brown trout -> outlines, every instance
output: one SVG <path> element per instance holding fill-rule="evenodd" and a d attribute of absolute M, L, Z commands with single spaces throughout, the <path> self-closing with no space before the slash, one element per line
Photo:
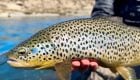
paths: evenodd
<path fill-rule="evenodd" d="M 8 53 L 9 60 L 7 61 L 11 66 L 15 67 L 32 68 L 39 69 L 46 68 L 44 69 L 52 68 L 54 67 L 58 75 L 61 80 L 67 80 L 71 70 L 71 59 L 76 58 L 93 58 L 97 60 L 101 66 L 110 68 L 113 72 L 119 73 L 125 80 L 131 80 L 135 78 L 134 71 L 130 67 L 139 65 L 140 63 L 140 29 L 138 28 L 127 26 L 120 23 L 117 23 L 106 18 L 94 18 L 96 19 L 88 18 L 84 18 L 86 19 L 81 19 L 71 20 L 59 23 L 44 29 L 40 31 L 10 51 Z"/>

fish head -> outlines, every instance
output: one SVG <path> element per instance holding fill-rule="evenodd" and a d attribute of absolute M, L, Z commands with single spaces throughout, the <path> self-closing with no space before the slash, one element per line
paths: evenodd
<path fill-rule="evenodd" d="M 12 50 L 8 52 L 8 58 L 9 58 L 7 62 L 9 64 L 14 67 L 31 67 L 36 66 L 32 64 L 31 66 L 31 62 L 30 64 L 31 60 L 30 58 L 32 57 L 29 58 L 29 57 L 31 53 L 29 50 L 29 48 L 25 47 L 17 47 Z"/>
<path fill-rule="evenodd" d="M 47 41 L 44 42 L 40 41 L 35 42 L 31 40 L 29 41 L 28 41 L 25 43 L 23 43 L 19 45 L 10 51 L 9 50 L 8 55 L 9 61 L 8 59 L 7 63 L 14 67 L 32 68 L 40 69 L 41 68 L 50 68 L 55 66 L 55 64 L 60 62 L 62 60 L 55 60 L 57 59 L 55 53 L 55 47 L 51 42 Z"/>

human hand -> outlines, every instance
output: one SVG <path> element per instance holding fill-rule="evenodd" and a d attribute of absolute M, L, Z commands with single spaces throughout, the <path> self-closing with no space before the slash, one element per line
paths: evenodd
<path fill-rule="evenodd" d="M 73 59 L 72 62 L 72 70 L 86 70 L 90 68 L 90 69 L 94 71 L 95 70 L 98 68 L 98 64 L 96 60 L 94 59 Z"/>
<path fill-rule="evenodd" d="M 93 70 L 94 72 L 98 67 L 97 61 L 96 61 L 93 59 L 73 59 L 72 62 L 72 71 L 71 80 L 87 80 Z"/>

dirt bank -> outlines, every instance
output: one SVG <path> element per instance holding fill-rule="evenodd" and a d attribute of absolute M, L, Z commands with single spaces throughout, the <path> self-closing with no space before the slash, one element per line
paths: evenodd
<path fill-rule="evenodd" d="M 94 0 L 0 0 L 0 16 L 3 17 L 24 16 L 52 16 L 69 15 L 79 15 L 81 16 L 86 15 L 90 15 L 92 8 L 94 4 Z"/>

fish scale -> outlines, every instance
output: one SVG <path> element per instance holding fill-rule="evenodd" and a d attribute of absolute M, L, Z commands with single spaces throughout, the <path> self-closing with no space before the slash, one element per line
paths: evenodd
<path fill-rule="evenodd" d="M 127 80 L 131 80 L 135 78 L 133 74 L 133 70 L 127 67 L 136 66 L 140 64 L 140 41 L 140 32 L 139 28 L 132 27 L 124 25 L 123 24 L 114 22 L 108 19 L 103 17 L 104 18 L 97 18 L 93 19 L 91 18 L 79 19 L 67 21 L 53 25 L 40 31 L 27 40 L 20 44 L 12 50 L 8 52 L 8 56 L 10 59 L 14 59 L 14 61 L 9 60 L 8 62 L 11 66 L 16 67 L 27 67 L 39 69 L 46 68 L 55 67 L 56 71 L 58 70 L 59 72 L 56 72 L 60 75 L 58 75 L 61 80 L 67 80 L 64 76 L 66 72 L 62 71 L 63 72 L 65 72 L 64 74 L 59 71 L 60 69 L 57 64 L 62 64 L 74 58 L 93 58 L 100 62 L 101 66 L 106 66 L 114 70 L 120 74 L 123 78 Z M 61 69 L 62 67 L 64 68 L 66 66 L 62 66 Z"/>

